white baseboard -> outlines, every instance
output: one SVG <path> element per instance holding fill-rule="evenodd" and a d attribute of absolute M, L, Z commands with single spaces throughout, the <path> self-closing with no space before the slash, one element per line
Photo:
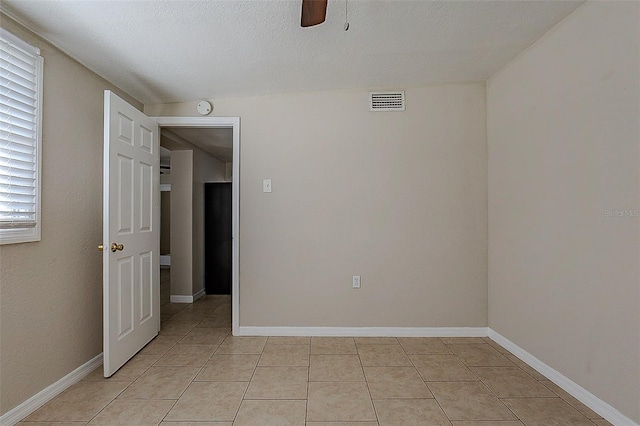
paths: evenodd
<path fill-rule="evenodd" d="M 31 397 L 22 403 L 0 417 L 0 425 L 5 426 L 13 426 L 68 388 L 76 383 L 93 371 L 103 363 L 103 354 L 101 353 L 54 383 Z"/>
<path fill-rule="evenodd" d="M 193 300 L 194 302 L 196 301 L 205 295 L 205 290 L 204 288 L 194 294 L 193 296 Z"/>
<path fill-rule="evenodd" d="M 201 289 L 201 290 L 197 292 L 191 296 L 179 295 L 171 295 L 170 298 L 170 302 L 173 303 L 193 303 L 197 300 L 205 295 L 205 289 Z"/>
<path fill-rule="evenodd" d="M 640 426 L 635 422 L 613 407 L 556 370 L 546 364 L 502 335 L 489 328 L 489 333 L 488 337 L 496 342 L 543 375 L 605 419 L 614 425 L 627 426 Z"/>
<path fill-rule="evenodd" d="M 343 336 L 366 337 L 486 337 L 488 334 L 488 328 L 484 327 L 263 327 L 239 326 L 239 336 Z"/>

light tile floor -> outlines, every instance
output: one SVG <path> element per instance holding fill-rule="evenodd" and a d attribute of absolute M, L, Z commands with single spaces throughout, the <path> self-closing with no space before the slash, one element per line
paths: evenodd
<path fill-rule="evenodd" d="M 231 337 L 231 309 L 229 296 L 206 296 L 192 305 L 164 303 L 161 333 L 111 378 L 103 379 L 101 367 L 26 418 L 22 425 L 181 425 L 185 426 L 230 425 L 372 426 L 435 425 L 475 426 L 558 425 L 607 425 L 606 421 L 493 341 L 481 338 Z"/>

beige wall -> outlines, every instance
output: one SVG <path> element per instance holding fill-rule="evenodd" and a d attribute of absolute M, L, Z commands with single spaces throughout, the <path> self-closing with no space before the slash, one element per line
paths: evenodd
<path fill-rule="evenodd" d="M 96 250 L 102 238 L 103 89 L 111 89 L 139 108 L 139 103 L 42 40 L 19 26 L 2 14 L 2 26 L 40 48 L 44 60 L 42 194 L 42 238 L 40 242 L 0 246 L 0 412 L 5 413 L 102 352 L 102 254 Z"/>
<path fill-rule="evenodd" d="M 487 326 L 487 215 L 485 83 L 469 83 L 406 89 L 407 112 L 371 113 L 368 108 L 367 90 L 320 92 L 278 96 L 214 100 L 214 113 L 219 116 L 241 116 L 240 192 L 240 325 L 246 326 Z M 194 115 L 196 101 L 181 104 L 147 105 L 144 110 L 150 115 Z M 266 177 L 273 180 L 273 194 L 262 193 L 262 182 Z M 362 289 L 351 289 L 351 275 L 362 275 Z"/>
<path fill-rule="evenodd" d="M 636 421 L 640 421 L 640 260 L 639 217 L 607 217 L 606 210 L 640 210 L 640 134 L 639 3 L 588 2 L 490 80 L 488 87 L 489 196 L 489 326 Z"/>
<path fill-rule="evenodd" d="M 193 229 L 192 203 L 193 195 L 193 151 L 188 150 L 172 151 L 171 160 L 171 221 L 170 234 L 172 251 L 170 276 L 171 284 L 170 295 L 192 296 L 193 280 L 193 245 L 192 241 Z"/>

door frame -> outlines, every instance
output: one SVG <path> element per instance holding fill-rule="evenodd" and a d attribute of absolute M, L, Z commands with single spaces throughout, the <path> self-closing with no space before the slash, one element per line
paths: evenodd
<path fill-rule="evenodd" d="M 239 307 L 240 290 L 239 285 L 239 230 L 240 184 L 240 117 L 186 117 L 164 116 L 162 117 L 149 117 L 158 123 L 160 128 L 167 127 L 232 128 L 233 132 L 233 154 L 232 189 L 232 307 L 232 334 L 235 336 L 239 335 L 239 320 L 240 316 Z"/>

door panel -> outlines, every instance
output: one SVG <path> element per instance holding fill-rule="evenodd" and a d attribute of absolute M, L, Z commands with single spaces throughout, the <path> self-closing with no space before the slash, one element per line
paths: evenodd
<path fill-rule="evenodd" d="M 117 304 L 118 326 L 118 338 L 122 339 L 133 330 L 134 326 L 133 319 L 134 321 L 133 288 L 134 290 L 133 264 L 131 256 L 117 260 L 117 269 L 118 275 L 116 279 L 116 284 L 118 289 L 117 300 L 119 303 Z"/>
<path fill-rule="evenodd" d="M 140 226 L 139 231 L 143 233 L 152 232 L 153 215 L 154 213 L 153 208 L 154 194 L 152 193 L 153 189 L 153 166 L 141 162 L 140 165 L 141 188 L 140 207 L 139 209 L 140 213 Z"/>
<path fill-rule="evenodd" d="M 118 224 L 117 235 L 121 236 L 132 232 L 133 216 L 133 170 L 134 160 L 121 154 L 117 154 L 118 166 L 117 173 L 112 178 L 116 184 L 118 191 L 117 197 L 115 199 L 117 204 L 115 207 L 118 219 Z"/>
<path fill-rule="evenodd" d="M 153 307 L 153 270 L 152 253 L 150 252 L 140 254 L 141 267 L 140 270 L 140 278 L 141 282 L 140 291 L 140 323 L 143 323 L 152 318 L 153 314 L 152 305 Z"/>
<path fill-rule="evenodd" d="M 156 336 L 160 328 L 159 287 L 159 131 L 157 123 L 109 91 L 105 91 L 105 142 L 104 165 L 103 263 L 104 315 L 104 376 L 109 377 L 152 339 Z M 109 246 L 116 243 L 116 250 L 112 251 Z"/>

